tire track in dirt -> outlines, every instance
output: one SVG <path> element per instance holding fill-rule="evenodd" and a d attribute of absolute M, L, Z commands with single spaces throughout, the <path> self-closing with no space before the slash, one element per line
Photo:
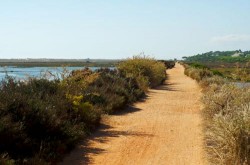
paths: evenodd
<path fill-rule="evenodd" d="M 172 69 L 167 71 L 168 75 L 168 79 L 165 84 L 156 89 L 150 90 L 147 97 L 144 101 L 138 103 L 117 114 L 110 116 L 104 116 L 101 123 L 101 127 L 90 137 L 76 148 L 61 164 L 80 164 L 115 165 L 199 165 L 206 164 L 203 148 L 203 142 L 200 111 L 202 105 L 199 101 L 201 94 L 200 89 L 195 81 L 184 75 L 184 68 L 178 64 Z"/>

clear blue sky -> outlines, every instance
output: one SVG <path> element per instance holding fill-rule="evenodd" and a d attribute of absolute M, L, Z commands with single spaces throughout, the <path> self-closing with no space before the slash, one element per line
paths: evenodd
<path fill-rule="evenodd" d="M 250 0 L 0 0 L 0 58 L 100 58 L 109 59 L 126 58 L 139 53 L 144 52 L 159 59 L 179 58 L 186 56 L 209 51 L 222 50 L 233 50 L 237 49 L 250 50 Z"/>

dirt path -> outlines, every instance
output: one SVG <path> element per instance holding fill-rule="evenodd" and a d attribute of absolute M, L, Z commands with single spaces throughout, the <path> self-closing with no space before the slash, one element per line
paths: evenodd
<path fill-rule="evenodd" d="M 96 133 L 74 151 L 64 160 L 63 164 L 67 165 L 80 164 L 115 165 L 199 165 L 204 164 L 205 160 L 203 156 L 201 124 L 200 110 L 201 106 L 199 100 L 201 95 L 200 90 L 195 81 L 185 76 L 183 67 L 177 64 L 175 68 L 167 71 L 169 77 L 165 84 L 157 89 L 151 90 L 144 102 L 140 102 L 131 107 L 119 114 L 104 117 L 101 127 Z"/>

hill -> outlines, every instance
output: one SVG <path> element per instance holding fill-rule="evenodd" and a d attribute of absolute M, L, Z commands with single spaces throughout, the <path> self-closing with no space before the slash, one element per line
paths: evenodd
<path fill-rule="evenodd" d="M 250 51 L 246 51 L 236 50 L 234 51 L 211 51 L 206 53 L 198 54 L 193 56 L 187 57 L 186 56 L 182 57 L 185 61 L 190 62 L 228 62 L 232 63 L 239 62 L 246 62 L 250 61 Z"/>

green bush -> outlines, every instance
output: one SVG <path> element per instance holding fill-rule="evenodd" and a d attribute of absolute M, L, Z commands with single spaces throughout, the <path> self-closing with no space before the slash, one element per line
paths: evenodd
<path fill-rule="evenodd" d="M 135 56 L 131 59 L 128 59 L 122 62 L 118 65 L 118 70 L 128 78 L 133 77 L 131 78 L 136 78 L 136 80 L 139 85 L 140 89 L 144 90 L 142 91 L 148 91 L 146 90 L 150 87 L 154 87 L 161 84 L 165 79 L 166 77 L 166 68 L 164 63 L 163 62 L 159 62 L 153 59 L 147 57 Z"/>
<path fill-rule="evenodd" d="M 202 64 L 198 63 L 191 63 L 188 65 L 197 69 L 210 69 L 208 67 Z"/>
<path fill-rule="evenodd" d="M 23 160 L 31 160 L 32 158 L 37 156 L 44 160 L 49 161 L 54 160 L 74 146 L 78 141 L 90 131 L 90 128 L 97 124 L 100 117 L 99 115 L 89 116 L 92 114 L 98 114 L 95 110 L 85 106 L 81 106 L 77 112 L 74 108 L 74 101 L 66 97 L 68 93 L 68 86 L 72 87 L 71 83 L 62 87 L 59 81 L 57 80 L 50 81 L 45 79 L 31 79 L 25 82 L 17 81 L 10 78 L 3 81 L 1 85 L 0 100 L 0 141 L 3 142 L 0 146 L 0 153 L 8 153 L 9 157 L 17 161 L 17 163 L 22 163 Z M 83 100 L 79 100 L 80 104 L 85 104 Z"/>
<path fill-rule="evenodd" d="M 214 76 L 215 75 L 222 77 L 225 76 L 219 71 L 214 69 L 212 70 L 211 70 Z"/>
<path fill-rule="evenodd" d="M 136 101 L 144 95 L 144 91 L 142 91 L 137 83 L 135 78 L 133 77 L 125 78 L 118 70 L 102 69 L 101 69 L 97 71 L 97 72 L 99 76 L 88 88 L 86 91 L 86 95 L 88 95 L 88 101 L 89 101 L 94 104 L 97 105 L 101 106 L 103 112 L 105 113 L 109 113 L 109 114 L 124 107 L 126 104 L 131 103 Z"/>
<path fill-rule="evenodd" d="M 171 61 L 161 60 L 157 60 L 160 62 L 164 63 L 166 68 L 169 69 L 170 69 L 174 68 L 175 64 L 175 61 Z"/>

